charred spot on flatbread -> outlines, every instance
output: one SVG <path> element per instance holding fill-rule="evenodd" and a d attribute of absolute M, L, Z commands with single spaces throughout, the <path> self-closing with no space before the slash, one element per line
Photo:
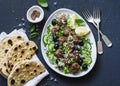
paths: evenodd
<path fill-rule="evenodd" d="M 15 84 L 15 80 L 13 78 L 11 81 L 12 86 L 13 85 Z"/>
<path fill-rule="evenodd" d="M 38 49 L 34 46 L 33 49 L 34 50 Z"/>
<path fill-rule="evenodd" d="M 8 49 L 6 49 L 5 52 L 6 54 L 8 51 Z"/>
<path fill-rule="evenodd" d="M 19 49 L 20 48 L 23 46 L 19 45 Z"/>
<path fill-rule="evenodd" d="M 12 47 L 13 43 L 12 40 L 9 39 L 8 41 L 8 45 L 9 43 Z"/>
<path fill-rule="evenodd" d="M 27 67 L 30 65 L 28 64 L 24 65 Z"/>
<path fill-rule="evenodd" d="M 26 81 L 25 80 L 21 80 L 21 82 L 23 85 Z"/>
<path fill-rule="evenodd" d="M 6 63 L 4 63 L 4 66 L 6 66 Z"/>
<path fill-rule="evenodd" d="M 15 46 L 14 51 L 17 51 L 19 49 L 16 47 Z"/>
<path fill-rule="evenodd" d="M 38 70 L 34 70 L 35 74 L 37 71 Z"/>
<path fill-rule="evenodd" d="M 29 46 L 29 43 L 27 41 L 26 45 Z"/>
<path fill-rule="evenodd" d="M 18 69 L 17 67 L 16 72 L 19 72 L 19 68 Z"/>
<path fill-rule="evenodd" d="M 21 54 L 24 54 L 24 50 L 23 51 L 22 49 Z"/>
<path fill-rule="evenodd" d="M 6 72 L 9 73 L 8 69 L 6 69 Z"/>
<path fill-rule="evenodd" d="M 18 40 L 19 39 L 23 38 L 21 36 L 17 36 Z"/>

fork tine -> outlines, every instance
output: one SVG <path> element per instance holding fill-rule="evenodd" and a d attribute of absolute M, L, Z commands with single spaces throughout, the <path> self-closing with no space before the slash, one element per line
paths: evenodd
<path fill-rule="evenodd" d="M 85 11 L 88 16 L 91 17 L 92 16 L 89 11 L 85 8 L 84 9 Z"/>
<path fill-rule="evenodd" d="M 96 15 L 95 19 L 96 18 L 100 18 L 100 9 L 98 7 L 94 7 L 94 11 Z"/>
<path fill-rule="evenodd" d="M 92 18 L 92 16 L 89 11 L 85 8 L 83 8 L 82 11 L 82 13 L 86 19 L 87 20 L 91 19 L 90 18 L 91 16 Z"/>
<path fill-rule="evenodd" d="M 86 13 L 84 9 L 82 9 L 82 13 L 86 20 L 88 20 L 88 16 L 89 17 Z"/>
<path fill-rule="evenodd" d="M 93 18 L 96 18 L 96 8 L 94 6 L 93 11 Z"/>
<path fill-rule="evenodd" d="M 100 18 L 100 9 L 98 7 L 98 18 Z"/>
<path fill-rule="evenodd" d="M 95 19 L 98 18 L 98 14 L 97 9 L 95 6 L 93 9 L 93 16 Z"/>
<path fill-rule="evenodd" d="M 94 9 L 96 15 L 96 19 L 98 19 L 98 14 L 99 16 L 98 9 L 99 8 L 95 7 L 95 11 Z"/>

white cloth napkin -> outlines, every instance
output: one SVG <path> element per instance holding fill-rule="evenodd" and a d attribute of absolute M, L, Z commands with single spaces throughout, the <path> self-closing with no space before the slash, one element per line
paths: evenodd
<path fill-rule="evenodd" d="M 16 29 L 14 30 L 10 33 L 8 34 L 5 32 L 1 32 L 0 35 L 0 42 L 4 39 L 9 36 L 15 35 L 19 35 L 23 37 L 25 41 L 26 40 L 29 40 L 25 32 L 25 30 L 21 29 L 18 30 Z M 50 73 L 46 70 L 45 72 L 39 75 L 33 79 L 27 82 L 24 86 L 35 86 L 45 77 Z M 32 59 L 33 60 L 37 61 L 41 63 L 41 61 L 39 60 L 37 55 L 35 54 Z"/>

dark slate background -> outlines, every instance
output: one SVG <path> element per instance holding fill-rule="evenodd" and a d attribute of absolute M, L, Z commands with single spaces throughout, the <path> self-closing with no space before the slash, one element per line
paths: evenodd
<path fill-rule="evenodd" d="M 43 21 L 36 25 L 39 25 L 39 32 L 41 36 L 42 29 L 47 19 L 53 11 L 57 10 L 59 8 L 68 8 L 73 10 L 77 12 L 81 15 L 81 13 L 80 9 L 83 7 L 85 7 L 92 11 L 92 9 L 96 4 L 99 8 L 100 7 L 102 14 L 101 30 L 110 38 L 113 43 L 113 44 L 112 48 L 107 48 L 103 42 L 104 54 L 102 55 L 98 55 L 97 61 L 94 67 L 90 73 L 83 77 L 74 79 L 64 77 L 56 73 L 49 68 L 45 62 L 41 54 L 40 47 L 40 41 L 38 40 L 40 37 L 40 36 L 34 39 L 31 39 L 36 42 L 39 47 L 39 51 L 37 53 L 40 59 L 46 67 L 50 73 L 50 77 L 51 76 L 55 77 L 58 81 L 57 83 L 50 81 L 47 80 L 48 77 L 41 81 L 38 85 L 39 86 L 83 86 L 120 86 L 120 20 L 120 0 L 47 0 L 49 4 L 49 8 L 45 9 L 44 7 L 45 16 Z M 4 31 L 8 33 L 15 29 L 13 28 L 20 23 L 21 23 L 21 18 L 23 18 L 23 16 L 26 20 L 26 13 L 27 9 L 33 5 L 35 5 L 37 4 L 37 0 L 0 0 L 0 32 Z M 7 82 L 1 75 L 0 78 L 0 86 L 7 86 Z M 95 36 L 95 38 L 97 38 L 97 34 L 95 28 L 90 24 L 89 24 Z M 27 22 L 26 25 L 26 29 L 28 36 L 30 32 L 28 28 L 30 25 L 31 24 Z M 57 2 L 57 5 L 54 5 L 54 2 Z"/>

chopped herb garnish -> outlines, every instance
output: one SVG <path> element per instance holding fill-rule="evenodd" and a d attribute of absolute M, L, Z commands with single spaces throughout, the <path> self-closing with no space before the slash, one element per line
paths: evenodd
<path fill-rule="evenodd" d="M 30 27 L 30 31 L 31 33 L 35 31 L 35 25 L 33 25 Z"/>
<path fill-rule="evenodd" d="M 34 37 L 38 36 L 39 33 L 38 33 L 34 24 L 30 27 L 30 38 L 36 38 Z"/>
<path fill-rule="evenodd" d="M 48 7 L 48 4 L 46 0 L 38 0 L 38 4 L 43 7 Z"/>
<path fill-rule="evenodd" d="M 34 38 L 40 33 L 36 32 L 34 32 L 30 34 L 30 38 Z"/>

